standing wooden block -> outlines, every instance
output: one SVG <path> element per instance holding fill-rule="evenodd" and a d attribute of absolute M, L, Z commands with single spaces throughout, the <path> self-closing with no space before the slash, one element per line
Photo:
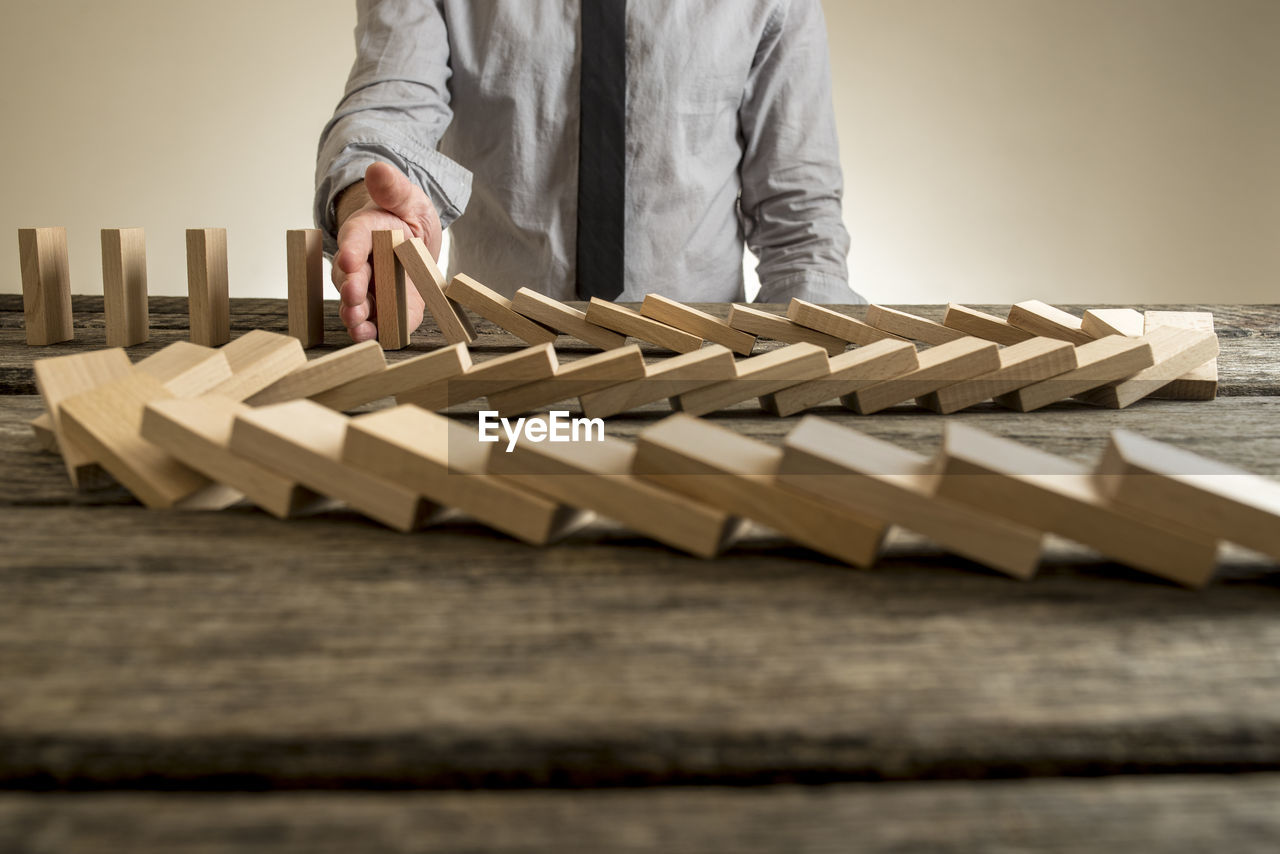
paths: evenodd
<path fill-rule="evenodd" d="M 656 484 L 769 527 L 807 548 L 861 568 L 874 565 L 887 525 L 841 505 L 781 485 L 776 478 L 783 455 L 783 450 L 705 421 L 678 413 L 642 431 L 638 437 L 633 473 Z"/>
<path fill-rule="evenodd" d="M 733 328 L 761 338 L 782 341 L 789 343 L 810 343 L 825 349 L 830 357 L 843 352 L 847 349 L 848 344 L 845 340 L 821 333 L 780 316 L 746 306 L 735 304 L 730 308 L 729 323 Z"/>
<path fill-rule="evenodd" d="M 1119 410 L 1153 394 L 1192 367 L 1202 365 L 1216 357 L 1219 348 L 1217 336 L 1213 332 L 1160 326 L 1144 338 L 1152 347 L 1154 364 L 1127 378 L 1081 394 L 1078 398 L 1089 403 Z"/>
<path fill-rule="evenodd" d="M 867 311 L 867 323 L 877 328 L 906 339 L 919 341 L 934 345 L 941 345 L 966 337 L 963 333 L 925 318 L 878 305 L 870 305 Z"/>
<path fill-rule="evenodd" d="M 229 377 L 209 391 L 235 401 L 246 400 L 307 363 L 302 343 L 295 337 L 257 329 L 249 332 L 221 348 L 233 374 Z"/>
<path fill-rule="evenodd" d="M 754 336 L 733 328 L 726 321 L 658 294 L 647 294 L 639 312 L 643 315 L 712 342 L 719 344 L 740 355 L 750 356 L 757 340 Z"/>
<path fill-rule="evenodd" d="M 873 414 L 894 405 L 927 395 L 943 387 L 997 370 L 1000 366 L 999 349 L 995 343 L 963 335 L 960 339 L 932 347 L 918 354 L 918 368 L 890 379 L 869 385 L 842 396 L 841 401 L 845 407 L 864 415 Z"/>
<path fill-rule="evenodd" d="M 896 524 L 924 536 L 949 551 L 1016 578 L 1027 579 L 1036 573 L 1043 535 L 1036 529 L 1014 524 L 935 495 L 938 482 L 934 461 L 889 443 L 809 415 L 784 439 L 784 455 L 778 478 L 785 485 L 838 504 L 881 522 Z"/>
<path fill-rule="evenodd" d="M 472 366 L 469 349 L 463 344 L 457 344 L 427 354 L 402 361 L 382 371 L 373 373 L 312 396 L 312 400 L 335 410 L 348 411 L 369 402 L 461 376 Z"/>
<path fill-rule="evenodd" d="M 102 264 L 104 291 L 104 309 L 107 345 L 111 347 L 128 347 L 149 341 L 149 316 L 145 232 L 142 228 L 102 229 L 101 234 Z"/>
<path fill-rule="evenodd" d="M 476 364 L 460 376 L 445 378 L 396 394 L 397 404 L 411 403 L 429 410 L 436 410 L 495 394 L 532 382 L 543 380 L 554 376 L 558 368 L 558 361 L 552 344 L 542 344 L 504 355 Z"/>
<path fill-rule="evenodd" d="M 322 495 L 341 501 L 353 510 L 390 528 L 404 532 L 412 531 L 439 513 L 441 508 L 423 500 L 413 492 L 358 467 L 345 464 L 342 457 L 349 421 L 348 417 L 308 400 L 293 401 L 237 412 L 228 445 L 233 453 L 257 463 Z"/>
<path fill-rule="evenodd" d="M 365 341 L 341 349 L 305 363 L 247 399 L 249 405 L 262 406 L 315 396 L 348 383 L 386 370 L 386 362 L 381 343 L 377 341 Z"/>
<path fill-rule="evenodd" d="M 1142 512 L 1117 505 L 1107 499 L 1088 467 L 958 423 L 946 426 L 939 494 L 1012 522 L 1052 532 L 1095 549 L 1106 557 L 1187 586 L 1200 587 L 1210 579 L 1215 567 L 1217 547 L 1212 536 L 1199 536 Z"/>
<path fill-rule="evenodd" d="M 23 302 L 27 345 L 44 346 L 74 339 L 74 333 L 69 275 L 69 260 L 65 227 L 19 229 L 19 248 L 23 295 Z"/>
<path fill-rule="evenodd" d="M 517 312 L 535 321 L 604 350 L 617 348 L 625 345 L 626 337 L 587 321 L 585 313 L 549 297 L 526 288 L 520 288 L 512 299 L 512 308 Z"/>
<path fill-rule="evenodd" d="M 232 377 L 230 363 L 223 351 L 185 341 L 177 341 L 140 360 L 134 367 L 136 371 L 146 374 L 160 381 L 174 397 L 190 397 L 207 393 Z"/>
<path fill-rule="evenodd" d="M 880 340 L 830 358 L 828 375 L 789 387 L 760 398 L 762 408 L 775 415 L 786 417 L 915 370 L 920 366 L 916 347 L 908 341 L 894 337 Z"/>
<path fill-rule="evenodd" d="M 1115 503 L 1163 518 L 1180 527 L 1207 537 L 1216 537 L 1256 550 L 1280 562 L 1280 483 L 1124 430 L 1114 430 L 1096 473 L 1101 488 Z"/>
<path fill-rule="evenodd" d="M 1007 317 L 1008 323 L 1032 334 L 1065 340 L 1077 345 L 1083 345 L 1095 339 L 1084 331 L 1082 319 L 1038 300 L 1028 300 L 1012 306 Z"/>
<path fill-rule="evenodd" d="M 702 347 L 704 341 L 700 337 L 644 316 L 630 309 L 593 296 L 588 305 L 586 319 L 590 322 L 623 335 L 632 337 L 678 353 L 686 353 L 696 351 Z"/>
<path fill-rule="evenodd" d="M 559 366 L 553 377 L 529 383 L 488 395 L 488 407 L 504 416 L 518 415 L 551 405 L 559 401 L 601 390 L 645 376 L 645 366 L 642 353 L 637 345 L 629 346 L 596 354 Z"/>
<path fill-rule="evenodd" d="M 943 323 L 948 327 L 968 335 L 1004 345 L 1014 345 L 1034 338 L 1033 334 L 1013 326 L 1004 319 L 959 304 L 951 303 L 947 308 Z"/>
<path fill-rule="evenodd" d="M 569 505 L 591 510 L 669 546 L 703 558 L 715 557 L 733 540 L 742 523 L 722 510 L 657 486 L 631 474 L 635 448 L 629 442 L 605 436 L 602 441 L 533 444 L 521 441 L 510 454 L 502 450 L 489 454 L 488 472 L 513 478 L 519 485 Z M 548 428 L 546 419 L 530 419 Z"/>
<path fill-rule="evenodd" d="M 79 489 L 101 482 L 102 474 L 89 449 L 76 444 L 67 438 L 61 415 L 61 407 L 64 401 L 92 389 L 129 375 L 133 368 L 124 349 L 114 348 L 36 360 L 33 365 L 36 386 L 44 401 L 51 430 L 56 438 L 55 444 L 61 453 L 71 483 Z"/>
<path fill-rule="evenodd" d="M 532 545 L 543 545 L 561 538 L 590 520 L 592 516 L 497 475 L 486 473 L 491 453 L 502 453 L 500 446 L 480 442 L 475 428 L 413 406 L 401 406 L 354 418 L 349 424 L 344 449 L 344 463 L 384 478 L 429 500 L 455 508 L 486 525 Z"/>
<path fill-rule="evenodd" d="M 408 322 L 408 309 L 405 271 L 396 254 L 396 247 L 404 241 L 403 230 L 377 230 L 372 233 L 372 268 L 378 341 L 385 350 L 398 350 L 409 346 L 411 333 Z"/>
<path fill-rule="evenodd" d="M 904 341 L 905 339 L 823 306 L 813 304 L 793 297 L 787 309 L 787 318 L 800 325 L 832 337 L 861 346 L 884 340 Z"/>
<path fill-rule="evenodd" d="M 1150 343 L 1145 339 L 1130 339 L 1119 336 L 1108 336 L 1077 347 L 1076 352 L 1077 368 L 996 397 L 995 401 L 1002 406 L 1024 412 L 1034 411 L 1055 402 L 1067 399 L 1106 384 L 1132 375 L 1154 364 L 1154 356 Z"/>
<path fill-rule="evenodd" d="M 671 400 L 673 408 L 691 415 L 704 415 L 750 399 L 764 397 L 791 386 L 828 375 L 829 362 L 826 350 L 818 345 L 807 343 L 798 343 L 740 361 L 735 366 L 735 377 L 729 380 L 683 393 Z"/>
<path fill-rule="evenodd" d="M 436 322 L 446 342 L 453 344 L 471 344 L 475 338 L 475 331 L 465 313 L 446 296 L 446 280 L 422 239 L 413 237 L 395 246 L 395 254 L 424 301 L 426 309 Z"/>
<path fill-rule="evenodd" d="M 514 311 L 511 300 L 465 275 L 459 274 L 449 283 L 445 295 L 454 302 L 469 309 L 531 345 L 555 342 L 558 333 Z"/>
<path fill-rule="evenodd" d="M 224 228 L 188 229 L 186 233 L 190 338 L 193 343 L 213 347 L 226 344 L 230 336 L 230 315 L 227 252 L 227 234 Z"/>
<path fill-rule="evenodd" d="M 304 349 L 324 344 L 323 255 L 322 231 L 318 229 L 288 230 L 286 240 L 288 288 L 288 334 L 300 341 Z"/>
<path fill-rule="evenodd" d="M 1119 335 L 1127 337 L 1141 337 L 1144 333 L 1144 318 L 1141 312 L 1126 308 L 1115 309 L 1090 309 L 1085 312 L 1081 324 L 1081 330 L 1094 339 L 1112 335 Z"/>
<path fill-rule="evenodd" d="M 582 395 L 579 400 L 582 413 L 589 418 L 606 418 L 637 407 L 678 396 L 687 392 L 731 379 L 736 376 L 733 353 L 722 345 L 712 344 L 703 349 L 671 358 L 646 366 L 644 377 Z"/>
<path fill-rule="evenodd" d="M 1198 366 L 1150 396 L 1157 399 L 1192 400 L 1212 400 L 1216 398 L 1218 382 L 1218 365 L 1216 358 L 1203 365 Z M 1214 331 L 1214 321 L 1212 312 L 1148 311 L 1144 315 L 1144 329 L 1147 334 L 1162 326 Z"/>
<path fill-rule="evenodd" d="M 1069 342 L 1043 337 L 1032 337 L 1027 340 L 1004 348 L 998 353 L 999 369 L 971 379 L 945 386 L 933 393 L 917 398 L 917 404 L 944 414 L 950 414 L 1030 384 L 1063 374 L 1077 367 L 1076 349 Z"/>

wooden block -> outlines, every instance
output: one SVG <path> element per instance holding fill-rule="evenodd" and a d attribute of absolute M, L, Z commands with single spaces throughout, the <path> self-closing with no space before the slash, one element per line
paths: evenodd
<path fill-rule="evenodd" d="M 1213 400 L 1217 397 L 1218 375 L 1217 358 L 1198 366 L 1150 396 L 1156 399 L 1193 400 Z M 1214 320 L 1211 312 L 1146 311 L 1144 315 L 1144 330 L 1148 333 L 1159 327 L 1163 326 L 1214 331 Z"/>
<path fill-rule="evenodd" d="M 472 365 L 470 353 L 465 344 L 460 343 L 391 365 L 384 371 L 373 373 L 312 396 L 312 400 L 335 410 L 346 411 L 376 400 L 463 375 Z"/>
<path fill-rule="evenodd" d="M 1218 338 L 1213 332 L 1159 326 L 1144 338 L 1152 347 L 1154 364 L 1125 379 L 1081 394 L 1078 398 L 1089 403 L 1120 410 L 1154 393 L 1193 367 L 1205 364 L 1218 354 Z"/>
<path fill-rule="evenodd" d="M 299 340 L 305 349 L 324 344 L 323 255 L 322 231 L 318 229 L 288 230 L 286 239 L 288 287 L 288 325 L 289 335 Z"/>
<path fill-rule="evenodd" d="M 1036 335 L 1065 340 L 1077 345 L 1083 345 L 1095 339 L 1084 331 L 1082 319 L 1037 300 L 1030 300 L 1015 304 L 1009 311 L 1007 321 L 1013 326 Z"/>
<path fill-rule="evenodd" d="M 707 341 L 719 344 L 740 355 L 750 356 L 756 343 L 756 337 L 731 327 L 727 321 L 658 294 L 647 294 L 640 310 L 642 315 L 697 336 Z"/>
<path fill-rule="evenodd" d="M 800 325 L 832 337 L 861 346 L 884 340 L 904 341 L 905 339 L 828 308 L 795 298 L 788 303 L 787 318 Z"/>
<path fill-rule="evenodd" d="M 944 549 L 1019 579 L 1034 576 L 1038 563 L 1043 535 L 1032 528 L 1010 523 L 935 495 L 938 482 L 934 461 L 897 446 L 813 416 L 806 416 L 784 441 L 784 453 L 778 479 L 786 485 L 886 523 L 896 524 L 926 537 Z"/>
<path fill-rule="evenodd" d="M 999 349 L 995 343 L 963 335 L 960 339 L 932 347 L 918 354 L 918 368 L 898 376 L 860 388 L 841 397 L 842 405 L 861 414 L 872 414 L 894 405 L 927 395 L 949 385 L 998 370 L 1000 366 Z"/>
<path fill-rule="evenodd" d="M 251 331 L 222 347 L 221 351 L 228 361 L 232 376 L 210 389 L 209 393 L 220 395 L 235 401 L 243 401 L 263 390 L 307 363 L 307 358 L 301 342 L 297 337 L 257 329 Z"/>
<path fill-rule="evenodd" d="M 553 377 L 529 383 L 488 395 L 488 406 L 504 416 L 517 415 L 532 411 L 566 399 L 605 389 L 644 376 L 646 367 L 639 346 L 630 345 L 625 347 L 590 356 L 559 366 Z"/>
<path fill-rule="evenodd" d="M 232 377 L 230 363 L 223 351 L 185 341 L 179 341 L 171 344 L 139 361 L 134 367 L 136 371 L 146 374 L 160 381 L 173 396 L 180 397 L 190 397 L 207 393 Z"/>
<path fill-rule="evenodd" d="M 1032 337 L 1027 340 L 1001 349 L 998 354 L 999 368 L 971 379 L 945 386 L 933 393 L 917 398 L 917 404 L 944 414 L 950 414 L 1030 384 L 1061 375 L 1078 367 L 1075 347 L 1068 342 L 1045 337 Z"/>
<path fill-rule="evenodd" d="M 879 305 L 870 305 L 867 311 L 867 323 L 874 327 L 910 340 L 920 341 L 933 345 L 940 345 L 964 338 L 964 333 L 927 319 Z"/>
<path fill-rule="evenodd" d="M 446 280 L 422 238 L 411 237 L 395 246 L 394 252 L 423 299 L 427 310 L 434 319 L 446 342 L 469 344 L 475 340 L 475 331 L 465 313 L 446 296 Z"/>
<path fill-rule="evenodd" d="M 730 308 L 729 323 L 733 328 L 760 338 L 783 341 L 789 343 L 810 343 L 825 349 L 830 357 L 843 352 L 847 349 L 848 344 L 845 340 L 821 333 L 780 316 L 746 306 L 735 304 Z"/>
<path fill-rule="evenodd" d="M 782 449 L 684 414 L 676 414 L 640 432 L 632 472 L 652 482 L 733 514 L 760 523 L 813 550 L 855 566 L 869 567 L 875 563 L 887 525 L 836 503 L 779 484 L 777 475 L 783 455 Z"/>
<path fill-rule="evenodd" d="M 1196 536 L 1173 525 L 1160 523 L 1148 514 L 1117 505 L 1106 497 L 1088 466 L 1034 449 L 960 423 L 949 423 L 945 433 L 939 494 L 1006 520 L 1063 536 L 1101 552 L 1105 557 L 1191 587 L 1203 586 L 1211 577 L 1216 563 L 1216 543 L 1212 537 Z"/>
<path fill-rule="evenodd" d="M 1145 339 L 1130 339 L 1119 336 L 1108 336 L 1077 347 L 1076 351 L 1077 367 L 1054 377 L 1034 383 L 994 398 L 998 404 L 1018 411 L 1029 412 L 1134 374 L 1154 364 L 1154 356 L 1150 343 Z"/>
<path fill-rule="evenodd" d="M 188 467 L 209 479 L 242 493 L 257 506 L 282 520 L 318 508 L 325 500 L 297 482 L 251 460 L 230 452 L 230 438 L 235 416 L 250 409 L 246 405 L 222 396 L 210 395 L 188 399 L 160 399 L 149 402 L 144 409 L 140 436 Z"/>
<path fill-rule="evenodd" d="M 1125 430 L 1115 430 L 1097 469 L 1098 484 L 1113 502 L 1166 519 L 1182 528 L 1251 548 L 1280 562 L 1280 483 Z"/>
<path fill-rule="evenodd" d="M 55 437 L 55 446 L 60 450 L 71 483 L 79 489 L 103 482 L 102 472 L 88 449 L 68 440 L 61 417 L 61 407 L 64 401 L 84 392 L 127 376 L 132 372 L 132 366 L 126 352 L 120 347 L 36 360 L 33 365 L 36 386 L 44 401 L 49 428 Z"/>
<path fill-rule="evenodd" d="M 631 474 L 635 448 L 631 443 L 612 437 L 603 437 L 603 441 L 534 444 L 523 440 L 510 453 L 500 450 L 489 454 L 488 472 L 513 478 L 520 485 L 569 505 L 591 510 L 655 540 L 699 557 L 710 558 L 720 553 L 736 535 L 742 523 L 720 509 L 657 486 Z M 551 429 L 545 418 L 529 419 Z"/>
<path fill-rule="evenodd" d="M 412 531 L 439 513 L 440 507 L 424 501 L 412 491 L 360 468 L 345 464 L 342 455 L 349 423 L 348 417 L 308 400 L 293 400 L 288 402 L 237 412 L 228 445 L 233 453 L 256 462 L 322 495 L 341 501 L 353 510 L 390 528 L 404 532 Z"/>
<path fill-rule="evenodd" d="M 456 303 L 467 308 L 531 345 L 554 342 L 558 333 L 512 310 L 511 300 L 465 275 L 459 274 L 449 283 L 445 295 Z"/>
<path fill-rule="evenodd" d="M 474 365 L 459 377 L 445 378 L 395 395 L 398 404 L 412 403 L 428 410 L 436 410 L 495 394 L 532 382 L 543 380 L 554 376 L 558 368 L 558 361 L 552 344 L 541 344 L 503 355 Z"/>
<path fill-rule="evenodd" d="M 775 415 L 786 417 L 917 369 L 920 364 L 915 346 L 906 340 L 895 337 L 878 341 L 829 358 L 829 374 L 807 382 L 791 386 L 760 398 L 762 408 Z"/>
<path fill-rule="evenodd" d="M 1119 335 L 1127 337 L 1141 337 L 1144 333 L 1144 318 L 1141 312 L 1127 308 L 1116 308 L 1114 309 L 1090 309 L 1085 312 L 1081 324 L 1081 330 L 1093 338 L 1100 338 L 1110 335 Z"/>
<path fill-rule="evenodd" d="M 403 230 L 377 230 L 372 233 L 372 267 L 378 341 L 385 350 L 398 350 L 407 347 L 410 342 L 411 332 L 408 323 L 408 307 L 405 271 L 396 254 L 396 247 L 404 241 Z"/>
<path fill-rule="evenodd" d="M 230 335 L 230 315 L 227 252 L 227 234 L 224 227 L 186 230 L 190 340 L 199 345 L 218 347 L 228 342 Z"/>
<path fill-rule="evenodd" d="M 532 545 L 543 545 L 555 541 L 589 521 L 592 516 L 524 487 L 502 476 L 486 474 L 490 453 L 502 453 L 499 446 L 480 442 L 475 428 L 408 404 L 358 417 L 349 422 L 343 458 L 348 465 L 387 479 L 427 499 L 457 509 L 488 526 Z"/>
<path fill-rule="evenodd" d="M 947 327 L 968 335 L 1004 345 L 1013 345 L 1032 339 L 1034 335 L 1011 325 L 1005 319 L 952 302 L 947 308 L 943 323 Z"/>
<path fill-rule="evenodd" d="M 101 234 L 102 265 L 104 292 L 104 312 L 106 328 L 106 342 L 109 347 L 128 347 L 149 341 L 149 316 L 145 232 L 142 228 L 102 229 Z"/>
<path fill-rule="evenodd" d="M 359 379 L 382 372 L 386 369 L 386 361 L 380 341 L 365 341 L 344 348 L 307 362 L 246 400 L 252 406 L 262 406 L 314 396 Z"/>
<path fill-rule="evenodd" d="M 19 246 L 26 339 L 27 345 L 44 346 L 74 339 L 66 229 L 61 227 L 19 229 Z"/>
<path fill-rule="evenodd" d="M 585 317 L 590 322 L 623 335 L 632 337 L 678 353 L 686 353 L 696 351 L 702 347 L 704 341 L 700 337 L 644 316 L 630 309 L 592 296 Z"/>
<path fill-rule="evenodd" d="M 606 350 L 624 346 L 625 336 L 588 322 L 585 313 L 549 297 L 526 288 L 520 288 L 512 299 L 512 308 L 517 312 L 546 326 L 577 338 L 593 346 Z"/>
<path fill-rule="evenodd" d="M 56 454 L 60 453 L 57 437 L 53 427 L 52 417 L 47 411 L 29 422 L 38 448 L 43 451 Z"/>
<path fill-rule="evenodd" d="M 685 392 L 671 399 L 673 408 L 691 415 L 702 415 L 722 409 L 752 398 L 764 397 L 791 386 L 828 375 L 830 366 L 825 348 L 809 343 L 798 343 L 740 361 L 735 366 L 735 375 L 733 379 Z"/>
<path fill-rule="evenodd" d="M 579 401 L 582 413 L 589 418 L 606 418 L 646 404 L 675 397 L 690 391 L 730 379 L 736 376 L 735 364 L 732 351 L 722 345 L 712 344 L 700 350 L 667 359 L 645 367 L 644 377 L 580 396 Z"/>

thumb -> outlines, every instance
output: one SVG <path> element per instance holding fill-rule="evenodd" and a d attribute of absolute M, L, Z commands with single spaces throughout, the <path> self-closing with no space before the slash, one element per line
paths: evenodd
<path fill-rule="evenodd" d="M 433 255 L 439 256 L 442 228 L 434 206 L 421 188 L 393 165 L 383 162 L 374 162 L 366 169 L 365 187 L 373 203 L 402 220 L 411 227 L 415 235 L 424 239 Z"/>

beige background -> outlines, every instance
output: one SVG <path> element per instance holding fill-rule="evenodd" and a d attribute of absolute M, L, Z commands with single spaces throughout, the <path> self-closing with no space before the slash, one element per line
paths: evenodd
<path fill-rule="evenodd" d="M 1280 299 L 1280 0 L 825 0 L 832 46 L 854 285 L 872 300 L 890 302 L 1009 302 L 1030 297 L 1062 302 L 1274 302 Z M 114 0 L 6 0 L 0 29 L 3 207 L 0 211 L 0 291 L 19 292 L 16 228 L 60 223 L 70 229 L 73 288 L 78 294 L 101 292 L 99 228 L 119 225 L 147 227 L 152 294 L 185 294 L 184 227 L 228 226 L 233 296 L 284 296 L 284 230 L 309 225 L 313 159 L 318 132 L 338 99 L 352 57 L 353 0 Z"/>

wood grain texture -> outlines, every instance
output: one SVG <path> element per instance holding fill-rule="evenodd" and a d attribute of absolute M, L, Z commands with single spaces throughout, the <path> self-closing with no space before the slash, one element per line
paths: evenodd
<path fill-rule="evenodd" d="M 645 377 L 645 364 L 640 349 L 633 344 L 582 358 L 569 363 L 560 363 L 553 377 L 528 383 L 488 395 L 487 406 L 505 416 L 513 416 L 544 408 L 561 401 L 602 390 Z"/>
<path fill-rule="evenodd" d="M 586 315 L 588 321 L 621 334 L 651 343 L 661 348 L 678 353 L 686 353 L 698 350 L 704 343 L 701 337 L 681 330 L 640 314 L 633 310 L 593 296 L 589 302 Z"/>
<path fill-rule="evenodd" d="M 31 346 L 45 346 L 71 340 L 74 336 L 73 306 L 70 289 L 69 263 L 66 230 L 62 227 L 21 229 L 18 234 L 22 285 L 22 297 L 26 343 Z"/>
<path fill-rule="evenodd" d="M 129 375 L 133 367 L 123 348 L 111 348 L 37 360 L 33 368 L 37 386 L 47 411 L 48 426 L 55 439 L 55 445 L 62 457 L 70 482 L 75 486 L 100 482 L 103 476 L 90 450 L 68 439 L 61 419 L 61 406 L 64 401 L 99 386 Z"/>
<path fill-rule="evenodd" d="M 243 401 L 259 393 L 307 363 L 307 358 L 301 342 L 296 337 L 262 330 L 253 330 L 223 346 L 220 351 L 226 358 L 233 375 L 212 388 L 209 392 L 237 401 Z"/>
<path fill-rule="evenodd" d="M 950 414 L 1015 390 L 1030 383 L 1042 381 L 1075 369 L 1078 365 L 1075 348 L 1068 342 L 1042 337 L 1034 337 L 1002 348 L 998 354 L 999 368 L 971 379 L 947 385 L 916 400 L 919 405 L 944 414 Z"/>
<path fill-rule="evenodd" d="M 548 343 L 529 347 L 476 363 L 460 376 L 441 379 L 396 394 L 397 403 L 412 403 L 428 410 L 437 410 L 496 394 L 533 382 L 548 379 L 555 375 L 559 365 L 555 349 Z"/>
<path fill-rule="evenodd" d="M 914 345 L 904 340 L 894 338 L 880 340 L 829 358 L 828 374 L 806 382 L 799 383 L 760 398 L 763 410 L 779 416 L 789 416 L 919 369 L 919 358 Z"/>
<path fill-rule="evenodd" d="M 582 412 L 587 418 L 609 417 L 647 404 L 665 400 L 701 388 L 731 379 L 737 374 L 732 352 L 722 345 L 710 344 L 700 350 L 656 362 L 645 366 L 644 375 L 640 378 L 582 395 L 579 401 Z"/>
<path fill-rule="evenodd" d="M 918 354 L 917 368 L 898 375 L 856 388 L 841 397 L 842 406 L 864 415 L 874 414 L 889 407 L 927 395 L 946 386 L 997 370 L 1000 366 L 998 346 L 994 343 L 969 336 L 961 337 L 932 347 Z"/>
<path fill-rule="evenodd" d="M 1005 345 L 1013 345 L 1035 338 L 1033 334 L 1011 325 L 1005 319 L 962 305 L 952 303 L 947 306 L 943 324 L 962 333 Z"/>
<path fill-rule="evenodd" d="M 394 247 L 395 255 L 404 267 L 405 271 L 423 299 L 427 311 L 435 321 L 445 340 L 451 344 L 471 344 L 475 338 L 475 331 L 464 312 L 445 295 L 446 283 L 444 276 L 423 240 L 416 237 L 410 237 Z"/>
<path fill-rule="evenodd" d="M 861 346 L 884 340 L 906 340 L 834 309 L 793 298 L 787 306 L 787 318 L 796 323 L 830 336 Z"/>
<path fill-rule="evenodd" d="M 1118 409 L 1127 407 L 1167 386 L 1188 371 L 1205 364 L 1216 358 L 1219 348 L 1216 335 L 1209 331 L 1163 327 L 1159 327 L 1142 337 L 1151 345 L 1154 364 L 1119 381 L 1084 393 L 1078 397 L 1086 402 Z"/>
<path fill-rule="evenodd" d="M 353 381 L 370 377 L 386 370 L 387 364 L 381 341 L 366 341 L 351 345 L 304 363 L 247 399 L 248 403 L 255 406 L 267 405 L 315 396 L 343 386 Z"/>
<path fill-rule="evenodd" d="M 1007 320 L 1010 325 L 1036 335 L 1055 338 L 1068 341 L 1076 345 L 1082 345 L 1096 339 L 1083 330 L 1082 318 L 1038 300 L 1029 300 L 1014 305 L 1009 309 Z"/>
<path fill-rule="evenodd" d="M 107 346 L 127 347 L 146 342 L 149 337 L 149 317 L 145 230 L 140 228 L 101 229 L 102 268 Z"/>
<path fill-rule="evenodd" d="M 1095 339 L 1110 335 L 1119 335 L 1127 337 L 1139 337 L 1145 333 L 1145 321 L 1142 313 L 1130 308 L 1111 308 L 1107 309 L 1090 309 L 1085 311 L 1081 323 L 1081 330 Z"/>
<path fill-rule="evenodd" d="M 541 324 L 578 339 L 599 349 L 607 350 L 624 346 L 627 337 L 589 322 L 584 312 L 528 288 L 520 288 L 511 300 L 513 310 Z"/>
<path fill-rule="evenodd" d="M 324 343 L 323 258 L 322 232 L 318 229 L 294 229 L 286 233 L 288 334 L 298 340 L 304 348 L 311 348 Z"/>
<path fill-rule="evenodd" d="M 1213 400 L 1217 396 L 1219 383 L 1218 359 L 1214 359 L 1203 365 L 1199 366 L 1153 394 L 1154 398 L 1177 400 Z M 1213 311 L 1146 311 L 1144 315 L 1144 330 L 1148 332 L 1162 326 L 1172 326 L 1182 328 L 1215 331 L 1215 321 Z"/>
<path fill-rule="evenodd" d="M 403 230 L 380 230 L 372 232 L 372 280 L 378 335 L 377 340 L 384 350 L 401 350 L 409 345 L 412 331 L 409 327 L 407 288 L 405 270 L 396 253 L 396 247 L 405 240 Z"/>
<path fill-rule="evenodd" d="M 964 338 L 966 334 L 929 319 L 880 305 L 870 305 L 867 310 L 867 322 L 874 327 L 906 339 L 919 341 L 933 345 L 941 345 Z"/>
<path fill-rule="evenodd" d="M 761 398 L 796 384 L 829 375 L 829 363 L 827 351 L 819 345 L 805 342 L 790 345 L 740 361 L 735 366 L 735 378 L 685 392 L 672 399 L 672 408 L 693 415 L 705 415 L 754 398 Z"/>
<path fill-rule="evenodd" d="M 729 323 L 733 328 L 763 339 L 781 341 L 792 344 L 799 343 L 809 343 L 824 348 L 831 357 L 847 350 L 848 342 L 841 338 L 819 332 L 788 319 L 760 309 L 735 304 L 730 307 Z"/>
<path fill-rule="evenodd" d="M 467 308 L 529 345 L 552 343 L 558 338 L 558 333 L 514 311 L 510 299 L 485 286 L 468 276 L 459 273 L 449 284 L 445 292 L 447 297 L 458 304 Z"/>
<path fill-rule="evenodd" d="M 216 348 L 228 342 L 230 335 L 230 316 L 227 256 L 227 234 L 225 228 L 187 229 L 186 237 L 190 339 L 192 343 Z"/>
<path fill-rule="evenodd" d="M 311 400 L 336 410 L 345 411 L 385 397 L 390 397 L 461 376 L 472 367 L 470 353 L 465 344 L 460 343 L 440 350 L 403 360 L 381 371 L 377 371 L 311 396 Z"/>
<path fill-rule="evenodd" d="M 647 294 L 640 310 L 642 315 L 662 322 L 711 342 L 719 344 L 740 355 L 751 356 L 757 337 L 733 328 L 723 316 L 716 316 L 693 306 L 686 305 L 658 294 Z M 730 309 L 724 307 L 723 312 L 727 313 Z"/>
<path fill-rule="evenodd" d="M 1055 402 L 1079 395 L 1104 385 L 1129 377 L 1153 365 L 1155 358 L 1150 342 L 1144 338 L 1132 339 L 1116 336 L 1110 336 L 1078 346 L 1076 350 L 1077 367 L 1071 370 L 996 397 L 997 404 L 1024 412 L 1031 412 Z"/>

